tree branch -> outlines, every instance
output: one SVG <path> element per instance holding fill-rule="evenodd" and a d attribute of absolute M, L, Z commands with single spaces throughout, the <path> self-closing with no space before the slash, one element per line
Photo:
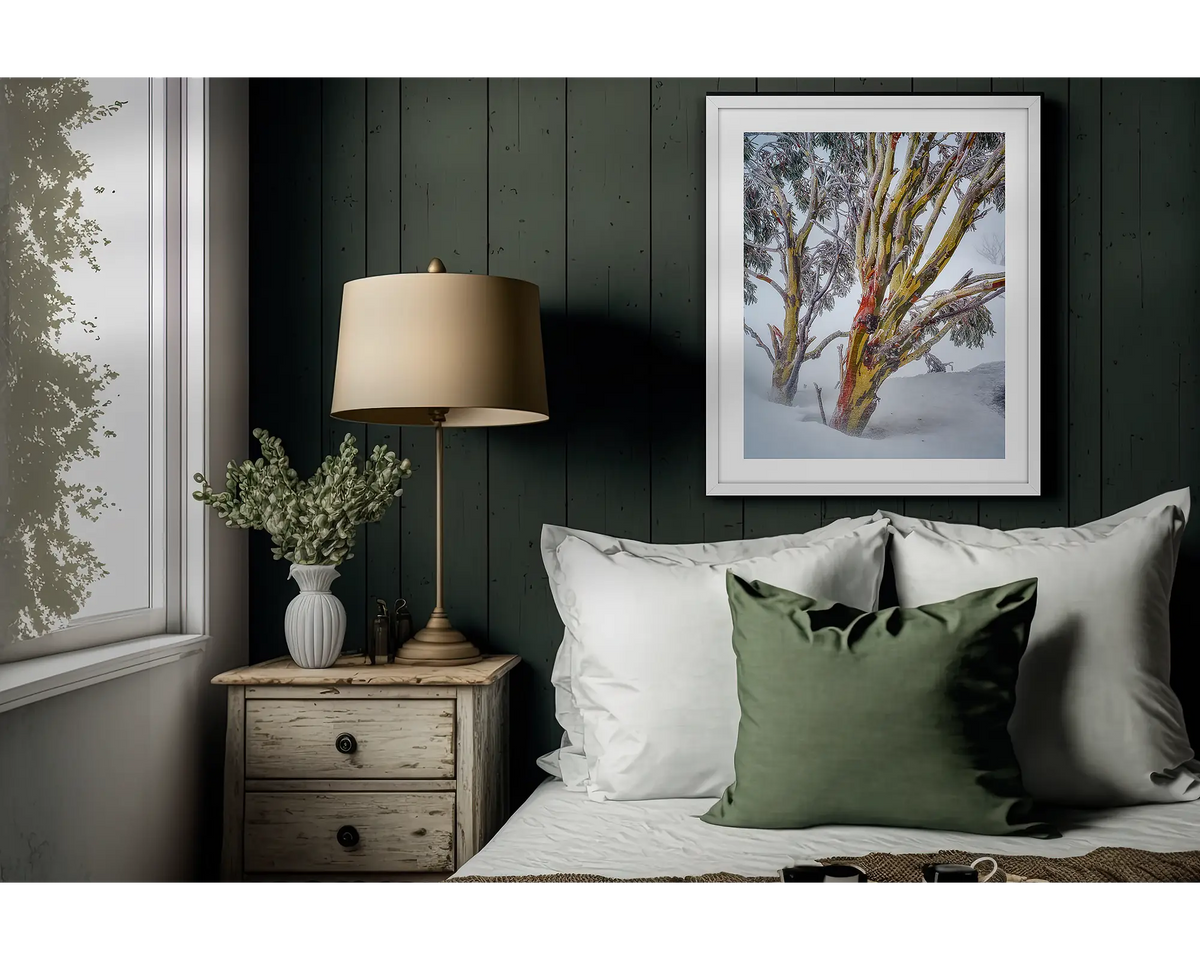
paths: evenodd
<path fill-rule="evenodd" d="M 936 317 L 939 321 L 953 318 L 968 312 L 993 300 L 1000 296 L 1004 293 L 1003 289 L 994 289 L 984 295 L 949 312 L 941 313 Z"/>
<path fill-rule="evenodd" d="M 748 324 L 744 322 L 744 329 L 758 345 L 767 355 L 773 365 L 776 361 L 776 357 L 770 348 L 766 345 L 755 331 Z"/>
<path fill-rule="evenodd" d="M 849 242 L 840 235 L 840 229 L 836 232 L 831 231 L 818 221 L 814 225 L 821 230 L 834 240 L 840 247 L 849 247 Z M 840 213 L 838 223 L 840 227 Z"/>
<path fill-rule="evenodd" d="M 900 348 L 901 357 L 896 369 L 922 357 L 931 351 L 933 347 L 948 334 L 958 321 L 960 316 L 989 302 L 1002 294 L 1004 289 L 997 289 L 980 296 L 975 300 L 937 318 L 938 321 L 944 321 L 936 333 L 914 348 L 908 354 L 903 353 L 904 345 Z M 906 339 L 911 344 L 913 335 L 920 331 L 918 325 L 908 332 Z"/>
<path fill-rule="evenodd" d="M 766 283 L 773 287 L 786 303 L 787 295 L 783 288 L 775 281 L 768 276 L 758 273 L 752 273 L 751 275 L 758 280 Z"/>
<path fill-rule="evenodd" d="M 944 177 L 933 211 L 923 229 L 922 237 L 909 262 L 907 276 L 914 276 L 921 271 L 920 259 L 926 247 L 927 240 L 931 235 L 944 207 L 945 202 L 957 179 L 957 173 L 969 154 L 969 145 L 973 140 L 973 136 L 959 145 L 958 151 L 939 169 L 939 178 Z"/>
<path fill-rule="evenodd" d="M 841 330 L 830 334 L 826 337 L 814 348 L 810 351 L 805 352 L 803 356 L 803 360 L 814 360 L 818 358 L 823 350 L 833 341 L 839 338 L 849 336 L 849 331 Z"/>
<path fill-rule="evenodd" d="M 816 296 L 810 296 L 804 323 L 804 329 L 806 333 L 815 316 L 815 312 L 830 289 L 838 271 L 838 261 L 842 254 L 842 248 L 849 245 L 841 238 L 841 221 L 840 212 L 835 211 L 835 232 L 831 232 L 822 224 L 817 221 L 816 226 L 832 237 L 836 245 L 834 260 L 824 285 Z M 820 274 L 816 276 L 819 283 Z"/>
<path fill-rule="evenodd" d="M 830 289 L 837 273 L 837 262 L 835 261 L 828 273 L 825 284 L 815 296 L 810 296 L 805 318 L 804 322 L 806 331 L 811 324 L 814 318 L 822 300 L 826 295 Z"/>
<path fill-rule="evenodd" d="M 743 239 L 743 243 L 744 247 L 751 247 L 763 253 L 783 255 L 784 252 L 782 246 L 771 247 L 767 245 Z"/>
<path fill-rule="evenodd" d="M 924 264 L 918 263 L 918 259 L 931 232 L 934 218 L 925 226 L 921 244 L 912 259 L 901 287 L 904 292 L 904 303 L 912 303 L 927 290 L 953 255 L 985 197 L 1000 182 L 998 178 L 1003 176 L 1002 145 L 990 157 L 984 172 L 988 178 L 981 183 L 978 178 L 963 196 L 941 240 Z M 951 170 L 933 213 L 940 213 L 941 207 L 957 176 L 957 170 Z M 897 302 L 897 310 L 903 307 Z"/>
<path fill-rule="evenodd" d="M 810 139 L 805 151 L 808 157 L 810 182 L 808 213 L 805 221 L 800 231 L 796 234 L 796 239 L 802 250 L 806 243 L 816 218 L 816 214 L 821 200 L 816 160 Z"/>
<path fill-rule="evenodd" d="M 1005 273 L 993 273 L 965 279 L 949 291 L 936 295 L 916 311 L 915 323 L 920 324 L 946 306 L 959 300 L 979 294 L 1001 289 L 1005 286 Z"/>
<path fill-rule="evenodd" d="M 776 219 L 784 231 L 787 247 L 793 247 L 796 241 L 796 236 L 793 231 L 790 222 L 792 208 L 780 181 L 776 179 L 771 183 L 771 188 L 776 198 Z"/>

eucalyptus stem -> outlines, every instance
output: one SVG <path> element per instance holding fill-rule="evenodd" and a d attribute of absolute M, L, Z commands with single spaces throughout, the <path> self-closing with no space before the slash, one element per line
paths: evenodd
<path fill-rule="evenodd" d="M 311 479 L 301 481 L 291 465 L 281 441 L 262 428 L 252 431 L 262 450 L 260 459 L 227 463 L 225 490 L 216 493 L 202 474 L 193 476 L 200 487 L 192 497 L 213 507 L 230 528 L 264 530 L 271 536 L 273 558 L 309 565 L 335 565 L 353 557 L 354 542 L 361 524 L 380 521 L 393 499 L 402 496 L 401 482 L 412 475 L 410 460 L 401 460 L 384 445 L 375 446 L 365 461 L 359 459 L 355 437 L 347 433 L 336 456 L 327 456 Z"/>

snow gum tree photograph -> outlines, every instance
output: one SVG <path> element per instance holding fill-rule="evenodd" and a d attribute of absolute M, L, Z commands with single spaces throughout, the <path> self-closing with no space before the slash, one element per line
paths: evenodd
<path fill-rule="evenodd" d="M 884 458 L 1001 459 L 1005 458 L 1005 134 L 998 132 L 779 132 L 747 132 L 743 136 L 744 457 L 749 458 Z"/>

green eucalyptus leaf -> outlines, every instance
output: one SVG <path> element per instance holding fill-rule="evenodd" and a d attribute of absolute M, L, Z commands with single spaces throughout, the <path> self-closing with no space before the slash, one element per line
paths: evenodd
<path fill-rule="evenodd" d="M 412 474 L 409 459 L 400 460 L 384 445 L 376 445 L 365 460 L 359 459 L 355 437 L 346 433 L 337 456 L 327 455 L 314 475 L 302 481 L 291 466 L 281 441 L 264 429 L 256 428 L 252 433 L 262 449 L 262 458 L 227 465 L 225 491 L 216 495 L 200 473 L 193 478 L 201 486 L 192 497 L 213 507 L 229 526 L 266 531 L 272 538 L 272 557 L 299 563 L 315 563 L 319 558 L 335 564 L 350 558 L 357 530 L 362 524 L 380 520 L 393 500 L 401 494 L 400 481 Z"/>

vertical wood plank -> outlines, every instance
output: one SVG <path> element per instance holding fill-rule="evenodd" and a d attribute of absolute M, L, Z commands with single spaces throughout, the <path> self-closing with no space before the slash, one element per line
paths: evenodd
<path fill-rule="evenodd" d="M 1008 93 L 1019 93 L 1024 91 L 1025 87 L 1025 80 L 1022 78 L 1005 77 L 1007 78 L 992 78 L 992 92 L 999 94 Z"/>
<path fill-rule="evenodd" d="M 322 146 L 321 167 L 321 263 L 323 455 L 335 455 L 344 435 L 354 435 L 361 454 L 366 444 L 366 426 L 330 417 L 343 284 L 364 275 L 366 266 L 366 202 L 365 81 L 361 79 L 339 78 L 322 80 L 321 115 Z M 346 651 L 363 650 L 366 637 L 366 542 L 360 530 L 353 557 L 339 565 L 339 576 L 332 588 L 346 608 L 347 621 L 344 647 Z"/>
<path fill-rule="evenodd" d="M 798 84 L 800 77 L 795 73 L 786 74 L 766 73 L 760 73 L 755 79 L 755 89 L 762 94 L 797 94 L 800 90 Z M 829 89 L 833 91 L 833 78 L 830 77 Z"/>
<path fill-rule="evenodd" d="M 977 498 L 959 497 L 908 497 L 903 499 L 902 512 L 910 516 L 934 520 L 975 524 L 979 522 L 980 502 Z M 913 78 L 912 89 L 914 94 L 940 94 L 964 92 L 990 92 L 992 88 L 992 78 Z"/>
<path fill-rule="evenodd" d="M 1195 495 L 1200 478 L 1200 345 L 1193 305 L 1200 300 L 1200 242 L 1194 222 L 1200 190 L 1195 157 L 1200 150 L 1200 83 L 1193 80 L 1155 81 L 1145 145 L 1154 156 L 1143 150 L 1146 179 L 1143 202 L 1147 249 L 1146 280 L 1154 289 L 1148 300 L 1152 322 L 1176 339 L 1178 460 L 1177 475 L 1163 487 L 1191 486 Z M 1200 696 L 1189 681 L 1200 668 L 1200 654 L 1194 641 L 1200 621 L 1193 600 L 1200 588 L 1200 525 L 1193 521 L 1186 532 L 1172 594 L 1172 677 L 1181 701 L 1193 745 L 1200 739 Z M 1154 341 L 1160 334 L 1151 326 L 1142 333 Z M 1153 410 L 1146 410 L 1144 416 L 1153 417 Z"/>
<path fill-rule="evenodd" d="M 568 286 L 567 299 L 571 345 L 568 453 L 568 523 L 575 526 L 643 540 L 650 539 L 650 421 L 656 414 L 650 404 L 649 273 L 650 249 L 650 81 L 645 79 L 571 79 L 567 89 Z"/>
<path fill-rule="evenodd" d="M 912 85 L 912 92 L 919 94 L 959 93 L 989 93 L 993 91 L 992 78 L 988 77 L 973 77 L 969 78 L 913 78 Z"/>
<path fill-rule="evenodd" d="M 757 78 L 755 90 L 760 93 L 834 93 L 835 82 L 833 78 L 771 78 Z"/>
<path fill-rule="evenodd" d="M 705 95 L 711 92 L 754 91 L 754 80 L 708 79 L 654 79 L 651 108 L 651 296 L 650 325 L 653 343 L 651 448 L 652 452 L 651 492 L 652 538 L 657 542 L 691 542 L 736 539 L 742 534 L 742 498 L 705 496 L 704 359 L 706 346 L 704 265 L 705 247 Z"/>
<path fill-rule="evenodd" d="M 449 272 L 482 273 L 487 271 L 487 81 L 478 79 L 404 79 L 401 86 L 402 210 L 401 261 L 403 271 L 424 271 L 433 257 L 440 257 Z M 487 646 L 487 429 L 450 429 L 445 431 L 445 594 L 450 621 L 476 645 Z M 432 428 L 412 427 L 400 431 L 405 455 L 412 459 L 414 474 L 407 484 L 401 507 L 401 585 L 419 630 L 434 604 L 435 516 L 434 438 Z"/>
<path fill-rule="evenodd" d="M 906 93 L 913 92 L 913 78 L 896 78 L 836 78 L 835 87 L 837 93 Z"/>
<path fill-rule="evenodd" d="M 899 512 L 903 509 L 903 499 L 899 497 L 833 497 L 825 499 L 823 505 L 822 524 L 838 518 L 868 515 L 878 509 L 886 509 Z M 839 93 L 873 92 L 878 93 L 899 93 L 912 92 L 913 82 L 911 78 L 840 78 L 835 81 L 835 90 Z"/>
<path fill-rule="evenodd" d="M 1196 322 L 1193 293 L 1196 287 L 1197 247 L 1192 209 L 1197 197 L 1196 144 L 1192 138 L 1196 103 L 1183 86 L 1161 78 L 1138 83 L 1140 142 L 1139 222 L 1141 235 L 1143 324 L 1136 337 L 1142 382 L 1149 392 L 1137 401 L 1155 412 L 1147 417 L 1145 410 L 1136 413 L 1141 450 L 1136 449 L 1137 465 L 1129 495 L 1135 502 L 1180 486 L 1181 439 L 1186 421 L 1194 421 L 1193 410 L 1183 406 L 1180 389 L 1187 359 L 1184 350 Z M 1191 289 L 1180 289 L 1179 278 L 1189 278 Z"/>
<path fill-rule="evenodd" d="M 457 688 L 456 745 L 456 804 L 455 868 L 460 868 L 487 843 L 507 818 L 509 809 L 509 783 L 508 676 L 489 684 Z"/>
<path fill-rule="evenodd" d="M 1140 349 L 1134 359 L 1139 361 L 1143 395 L 1125 400 L 1142 408 L 1130 412 L 1130 426 L 1137 441 L 1133 449 L 1138 460 L 1127 496 L 1137 501 L 1195 479 L 1195 467 L 1196 392 L 1193 368 L 1198 359 L 1195 309 L 1200 250 L 1195 234 L 1195 210 L 1198 197 L 1196 155 L 1200 145 L 1195 132 L 1200 104 L 1195 83 L 1153 79 L 1138 83 L 1140 140 L 1139 213 L 1143 278 L 1143 321 L 1137 332 Z M 1193 734 L 1200 728 L 1200 701 L 1186 681 L 1200 663 L 1194 644 L 1197 621 L 1193 601 L 1199 582 L 1195 532 L 1187 539 L 1175 581 L 1172 625 L 1175 639 L 1171 669 Z"/>
<path fill-rule="evenodd" d="M 223 825 L 220 878 L 224 882 L 240 882 L 243 874 L 244 854 L 245 743 L 245 687 L 241 685 L 228 686 L 226 741 L 224 764 Z"/>
<path fill-rule="evenodd" d="M 749 538 L 764 537 L 803 532 L 816 528 L 823 523 L 823 500 L 815 497 L 748 497 L 743 500 L 744 535 Z M 834 78 L 758 78 L 756 82 L 758 93 L 834 93 L 837 86 Z"/>
<path fill-rule="evenodd" d="M 1165 165 L 1161 172 L 1163 183 L 1173 189 L 1175 196 L 1159 198 L 1166 241 L 1159 235 L 1154 240 L 1157 251 L 1170 258 L 1167 269 L 1174 271 L 1162 279 L 1163 293 L 1174 290 L 1175 304 L 1164 308 L 1179 331 L 1178 365 L 1179 369 L 1179 466 L 1178 485 L 1191 485 L 1194 496 L 1200 495 L 1200 329 L 1194 319 L 1192 305 L 1200 302 L 1200 235 L 1195 228 L 1194 218 L 1200 199 L 1200 185 L 1195 158 L 1200 151 L 1200 80 L 1170 81 L 1163 93 L 1163 99 L 1171 98 L 1171 128 L 1179 133 L 1166 156 L 1155 160 Z M 1200 559 L 1200 523 L 1192 522 L 1185 534 L 1185 552 L 1195 580 L 1195 567 Z M 1190 603 L 1192 592 L 1179 590 L 1177 585 L 1176 594 L 1184 603 Z M 1168 272 L 1156 261 L 1156 274 Z M 1200 738 L 1200 730 L 1193 724 L 1193 734 Z M 1194 653 L 1190 662 L 1198 663 Z"/>
<path fill-rule="evenodd" d="M 402 145 L 400 138 L 400 83 L 399 79 L 369 78 L 366 83 L 366 272 L 368 276 L 391 274 L 400 272 L 400 170 Z M 400 595 L 400 529 L 401 507 L 399 501 L 391 507 L 379 523 L 369 525 L 365 531 L 365 549 L 367 564 L 366 601 L 368 612 L 374 608 L 373 598 L 382 598 L 390 610 Z M 400 428 L 395 425 L 367 425 L 367 452 L 381 443 L 402 456 Z"/>
<path fill-rule="evenodd" d="M 1103 81 L 1102 211 L 1104 236 L 1102 267 L 1102 335 L 1104 374 L 1102 463 L 1105 480 L 1102 505 L 1106 514 L 1134 504 L 1159 486 L 1167 463 L 1177 460 L 1177 371 L 1163 361 L 1174 354 L 1170 334 L 1159 327 L 1162 317 L 1152 317 L 1147 310 L 1148 287 L 1145 274 L 1146 252 L 1140 194 L 1148 185 L 1142 164 L 1145 154 L 1142 124 L 1144 84 L 1134 80 L 1117 79 Z"/>
<path fill-rule="evenodd" d="M 980 523 L 999 528 L 1065 525 L 1069 520 L 1069 408 L 1068 383 L 1063 371 L 1069 355 L 1068 224 L 1069 82 L 1062 79 L 1036 78 L 1019 81 L 1023 93 L 1042 93 L 1042 126 L 1041 333 L 1042 369 L 1034 373 L 1041 377 L 1042 405 L 1042 493 L 1039 497 L 989 498 L 980 502 Z"/>
<path fill-rule="evenodd" d="M 1101 188 L 1102 144 L 1101 80 L 1095 79 L 1070 80 L 1069 195 L 1068 231 L 1069 349 L 1065 373 L 1068 383 L 1068 492 L 1070 524 L 1075 525 L 1099 518 L 1103 514 L 1102 431 L 1102 381 L 1101 270 L 1103 253 Z"/>
<path fill-rule="evenodd" d="M 475 738 L 476 730 L 476 701 L 471 687 L 458 687 L 456 691 L 454 728 L 455 734 L 455 828 L 453 861 L 455 869 L 466 863 L 477 851 L 474 839 L 476 827 L 470 798 L 474 784 L 474 770 L 478 760 Z"/>
<path fill-rule="evenodd" d="M 308 476 L 320 463 L 323 429 L 327 411 L 322 405 L 321 224 L 321 82 L 307 80 L 251 80 L 250 219 L 251 374 L 248 430 L 260 426 L 281 437 L 296 470 Z M 249 562 L 254 601 L 250 606 L 250 658 L 256 661 L 286 654 L 283 613 L 297 590 L 287 579 L 288 562 L 272 560 L 270 537 L 264 532 L 250 533 Z M 286 389 L 282 389 L 274 371 L 286 372 Z"/>
<path fill-rule="evenodd" d="M 560 733 L 555 719 L 551 667 L 564 630 L 550 595 L 540 549 L 541 524 L 566 522 L 566 411 L 563 399 L 570 375 L 566 321 L 566 80 L 562 79 L 492 79 L 489 86 L 489 272 L 527 280 L 539 285 L 550 414 L 549 422 L 492 430 L 489 451 L 489 632 L 492 648 L 520 655 L 523 661 L 513 674 L 512 745 L 514 798 L 523 799 L 542 777 L 535 758 L 559 745 Z"/>

